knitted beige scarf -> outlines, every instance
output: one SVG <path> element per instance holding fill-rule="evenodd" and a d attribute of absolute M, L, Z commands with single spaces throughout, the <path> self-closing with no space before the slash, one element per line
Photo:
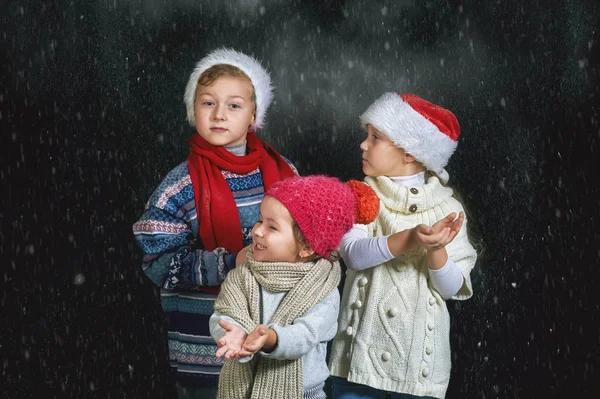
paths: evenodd
<path fill-rule="evenodd" d="M 292 324 L 295 319 L 301 316 L 330 293 L 340 283 L 341 271 L 338 262 L 332 263 L 322 258 L 315 262 L 297 263 L 258 262 L 253 259 L 252 252 L 248 250 L 248 261 L 230 272 L 222 285 L 214 309 L 236 320 L 246 331 L 251 332 L 260 324 L 260 287 L 273 292 L 287 292 L 269 323 L 285 326 Z M 281 360 L 266 358 L 256 354 L 251 361 L 242 363 L 232 359 L 226 359 L 219 380 L 218 399 L 237 399 L 250 398 L 255 399 L 276 398 L 303 399 L 303 388 L 302 359 L 291 359 Z"/>

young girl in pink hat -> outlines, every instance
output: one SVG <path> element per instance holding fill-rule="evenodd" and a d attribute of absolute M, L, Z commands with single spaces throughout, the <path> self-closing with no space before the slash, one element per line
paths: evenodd
<path fill-rule="evenodd" d="M 356 223 L 369 223 L 378 213 L 379 199 L 368 186 L 360 182 L 342 183 L 334 178 L 323 176 L 293 177 L 276 183 L 267 192 L 260 206 L 260 218 L 252 230 L 253 246 L 247 251 L 247 260 L 229 273 L 222 286 L 214 307 L 215 311 L 210 321 L 212 335 L 219 347 L 217 356 L 226 358 L 219 380 L 218 397 L 228 399 L 251 398 L 284 398 L 288 399 L 311 398 L 325 398 L 324 383 L 329 374 L 326 362 L 327 343 L 336 334 L 339 305 L 338 286 L 341 274 L 337 251 L 341 238 Z"/>
<path fill-rule="evenodd" d="M 340 310 L 339 327 L 332 346 L 330 369 L 334 377 L 333 396 L 338 399 L 444 397 L 449 383 L 451 363 L 449 337 L 449 315 L 445 300 L 465 300 L 472 296 L 470 273 L 478 255 L 468 239 L 467 224 L 461 203 L 454 197 L 453 190 L 445 185 L 450 177 L 444 168 L 456 148 L 460 127 L 452 112 L 412 94 L 385 93 L 361 115 L 362 126 L 367 130 L 367 138 L 360 144 L 365 181 L 377 194 L 381 201 L 378 217 L 370 224 L 357 224 L 343 238 L 340 251 L 348 268 Z"/>

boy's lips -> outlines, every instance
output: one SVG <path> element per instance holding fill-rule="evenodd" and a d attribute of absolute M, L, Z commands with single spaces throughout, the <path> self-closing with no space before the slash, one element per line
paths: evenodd
<path fill-rule="evenodd" d="M 209 129 L 213 132 L 219 133 L 226 132 L 227 130 L 226 128 L 220 127 L 212 127 Z"/>
<path fill-rule="evenodd" d="M 268 248 L 258 243 L 253 244 L 255 245 L 255 249 L 264 250 Z"/>

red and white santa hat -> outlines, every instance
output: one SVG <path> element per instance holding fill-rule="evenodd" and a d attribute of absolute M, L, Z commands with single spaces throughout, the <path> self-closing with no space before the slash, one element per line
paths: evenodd
<path fill-rule="evenodd" d="M 255 128 L 262 128 L 265 121 L 267 110 L 273 98 L 273 88 L 270 76 L 266 69 L 254 58 L 232 49 L 222 48 L 213 51 L 199 61 L 191 75 L 187 84 L 184 96 L 184 100 L 187 110 L 187 119 L 191 126 L 195 126 L 195 118 L 194 103 L 198 81 L 203 72 L 214 65 L 223 64 L 233 65 L 245 73 L 249 78 L 254 88 L 256 105 Z"/>
<path fill-rule="evenodd" d="M 413 156 L 428 169 L 437 173 L 447 174 L 443 170 L 456 148 L 460 131 L 460 127 L 456 117 L 451 111 L 429 102 L 413 94 L 400 94 L 389 92 L 384 94 L 371 105 L 367 109 L 360 117 L 363 128 L 370 124 L 390 138 L 394 144 Z"/>

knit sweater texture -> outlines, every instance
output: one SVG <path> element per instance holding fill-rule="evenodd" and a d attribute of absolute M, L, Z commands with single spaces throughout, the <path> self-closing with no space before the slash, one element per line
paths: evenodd
<path fill-rule="evenodd" d="M 347 271 L 340 312 L 338 331 L 333 343 L 330 361 L 331 375 L 347 378 L 351 382 L 370 386 L 377 389 L 420 396 L 444 397 L 449 383 L 451 364 L 449 335 L 450 331 L 449 314 L 445 302 L 433 287 L 429 278 L 426 249 L 414 249 L 380 265 L 362 270 Z M 368 178 L 364 180 L 375 190 L 381 200 L 380 212 L 375 222 L 362 226 L 371 237 L 384 236 L 415 227 L 419 224 L 431 225 L 452 212 L 463 211 L 462 205 L 452 196 L 452 189 L 442 186 L 436 177 L 431 177 L 424 185 L 417 187 L 402 187 L 386 177 Z M 467 236 L 466 218 L 460 232 L 446 248 L 449 258 L 456 263 L 464 277 L 463 286 L 452 299 L 463 300 L 472 296 L 470 273 L 475 264 L 477 255 Z"/>
<path fill-rule="evenodd" d="M 267 324 L 278 334 L 277 347 L 270 353 L 260 352 L 254 356 L 239 360 L 227 359 L 219 381 L 219 399 L 287 397 L 292 399 L 306 397 L 307 391 L 316 394 L 315 390 L 322 390 L 323 384 L 328 375 L 325 361 L 326 343 L 335 334 L 339 297 L 337 286 L 340 280 L 340 267 L 338 262 L 332 263 L 324 259 L 315 262 L 303 263 L 255 262 L 249 253 L 249 260 L 231 272 L 225 281 L 215 305 L 215 313 L 211 319 L 211 330 L 216 341 L 225 333 L 217 324 L 220 319 L 234 322 L 248 333 L 254 330 L 258 324 Z M 308 370 L 304 365 L 304 359 L 308 364 Z M 309 375 L 304 375 L 305 369 Z"/>
<path fill-rule="evenodd" d="M 186 385 L 199 386 L 216 386 L 223 361 L 215 357 L 217 347 L 210 334 L 209 321 L 217 295 L 201 291 L 201 287 L 212 287 L 219 286 L 229 271 L 235 267 L 236 253 L 231 253 L 224 248 L 206 251 L 198 238 L 198 223 L 193 188 L 186 161 L 168 173 L 150 198 L 140 219 L 134 224 L 133 229 L 136 240 L 143 253 L 142 270 L 161 289 L 161 303 L 166 316 L 168 335 L 169 361 L 178 381 Z M 240 220 L 244 245 L 250 244 L 252 227 L 259 218 L 260 203 L 264 195 L 263 178 L 258 168 L 248 174 L 238 175 L 222 169 L 222 173 L 233 194 Z"/>

